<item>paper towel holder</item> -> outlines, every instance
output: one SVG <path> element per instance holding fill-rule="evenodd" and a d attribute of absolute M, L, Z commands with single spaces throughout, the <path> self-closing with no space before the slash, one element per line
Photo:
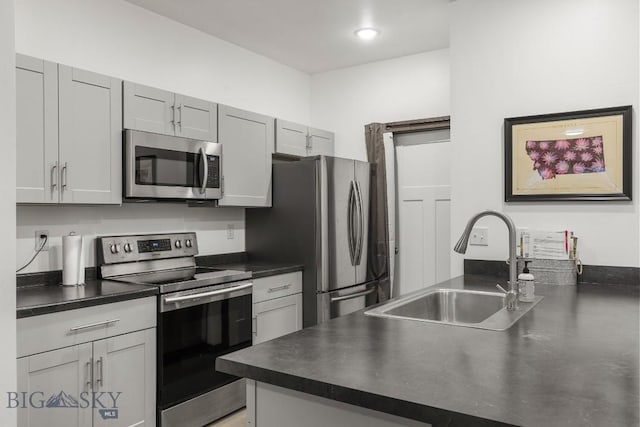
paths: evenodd
<path fill-rule="evenodd" d="M 68 236 L 63 236 L 63 276 L 61 286 L 67 288 L 72 288 L 83 287 L 85 283 L 84 237 L 81 235 L 77 235 L 75 231 L 71 231 Z M 72 249 L 69 249 L 69 254 L 65 248 L 66 239 L 70 237 L 79 237 L 79 247 L 75 248 L 78 253 L 72 253 Z M 68 271 L 70 270 L 77 270 L 75 271 Z"/>

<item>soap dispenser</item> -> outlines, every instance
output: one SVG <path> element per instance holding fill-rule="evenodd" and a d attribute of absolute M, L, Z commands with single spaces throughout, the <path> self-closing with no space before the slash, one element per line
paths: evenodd
<path fill-rule="evenodd" d="M 525 266 L 522 273 L 518 275 L 519 291 L 519 300 L 523 302 L 533 302 L 535 299 L 535 295 L 534 276 L 529 272 L 528 264 L 532 261 L 525 261 Z"/>

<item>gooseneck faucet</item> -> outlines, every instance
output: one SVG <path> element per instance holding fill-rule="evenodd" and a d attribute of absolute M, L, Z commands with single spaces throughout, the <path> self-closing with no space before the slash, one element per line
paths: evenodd
<path fill-rule="evenodd" d="M 509 234 L 509 274 L 508 291 L 506 291 L 499 286 L 506 294 L 507 310 L 516 310 L 518 298 L 517 269 L 516 246 L 516 228 L 514 223 L 510 217 L 500 212 L 490 210 L 486 210 L 474 215 L 468 222 L 460 238 L 454 247 L 454 251 L 461 254 L 466 253 L 469 240 L 473 227 L 478 220 L 485 216 L 495 216 L 503 220 L 507 226 Z"/>

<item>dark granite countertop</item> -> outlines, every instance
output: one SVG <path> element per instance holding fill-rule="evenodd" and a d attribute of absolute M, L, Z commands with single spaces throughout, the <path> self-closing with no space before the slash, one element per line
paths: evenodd
<path fill-rule="evenodd" d="M 583 285 L 576 286 L 536 286 L 536 293 L 545 298 L 507 331 L 493 331 L 404 320 L 365 316 L 362 311 L 218 358 L 217 370 L 263 382 L 441 426 L 500 425 L 539 426 L 636 426 L 640 424 L 639 403 L 640 289 L 636 286 Z M 441 287 L 494 290 L 496 279 L 469 275 L 441 283 Z"/>
<path fill-rule="evenodd" d="M 21 318 L 98 305 L 157 295 L 159 290 L 154 286 L 129 284 L 106 280 L 88 279 L 86 285 L 78 287 L 65 287 L 58 285 L 30 285 L 17 287 L 17 318 Z"/>

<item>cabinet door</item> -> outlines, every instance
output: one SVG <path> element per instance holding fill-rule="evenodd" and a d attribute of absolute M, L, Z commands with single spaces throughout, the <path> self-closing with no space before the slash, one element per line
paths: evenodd
<path fill-rule="evenodd" d="M 307 136 L 308 130 L 307 126 L 302 125 L 278 119 L 277 119 L 275 124 L 276 128 L 276 135 L 275 139 L 276 149 L 275 148 L 276 153 L 294 155 L 303 157 L 307 155 L 307 147 L 308 141 Z"/>
<path fill-rule="evenodd" d="M 174 94 L 163 90 L 129 82 L 124 82 L 123 87 L 124 119 L 124 128 L 168 135 L 175 135 L 174 108 Z"/>
<path fill-rule="evenodd" d="M 177 94 L 175 96 L 175 112 L 176 135 L 188 138 L 217 142 L 217 104 L 199 99 Z"/>
<path fill-rule="evenodd" d="M 324 131 L 319 129 L 309 128 L 309 148 L 308 155 L 311 156 L 319 155 L 334 156 L 334 135 L 332 132 Z"/>
<path fill-rule="evenodd" d="M 98 341 L 93 342 L 94 372 L 96 391 L 108 393 L 102 401 L 107 410 L 112 409 L 117 409 L 117 418 L 105 416 L 96 410 L 93 414 L 93 427 L 123 427 L 140 426 L 155 427 L 156 379 L 156 328 L 151 328 Z"/>
<path fill-rule="evenodd" d="M 301 293 L 253 304 L 253 345 L 258 344 L 302 329 L 302 293 Z"/>
<path fill-rule="evenodd" d="M 59 186 L 58 177 L 58 73 L 56 64 L 27 56 L 17 55 L 16 60 L 16 164 L 16 203 L 57 203 Z"/>
<path fill-rule="evenodd" d="M 62 203 L 113 204 L 121 204 L 122 157 L 122 100 L 121 81 L 110 77 L 60 65 L 59 70 L 59 158 L 61 173 L 61 189 L 60 198 Z"/>
<path fill-rule="evenodd" d="M 18 389 L 26 400 L 20 404 L 18 412 L 18 427 L 88 427 L 92 426 L 91 401 L 91 363 L 92 347 L 91 343 L 87 343 L 17 359 L 18 381 Z M 8 404 L 16 404 L 15 400 Z"/>
<path fill-rule="evenodd" d="M 218 131 L 219 141 L 223 146 L 222 154 L 223 198 L 219 200 L 219 206 L 235 206 L 258 207 L 271 206 L 271 176 L 272 156 L 274 149 L 274 118 L 226 106 L 218 105 Z"/>

